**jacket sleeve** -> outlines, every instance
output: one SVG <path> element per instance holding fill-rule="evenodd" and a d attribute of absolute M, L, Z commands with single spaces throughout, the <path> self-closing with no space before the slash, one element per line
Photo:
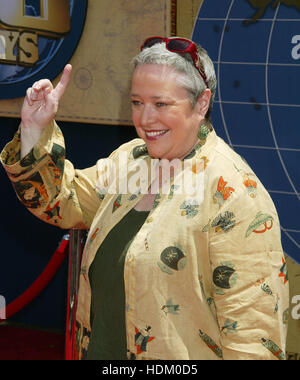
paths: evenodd
<path fill-rule="evenodd" d="M 42 220 L 65 229 L 72 228 L 89 228 L 96 212 L 100 205 L 101 201 L 96 188 L 97 180 L 97 165 L 84 170 L 76 170 L 70 161 L 65 159 L 65 147 L 63 135 L 56 123 L 52 121 L 43 133 L 39 141 L 24 158 L 20 161 L 20 127 L 12 141 L 7 144 L 1 153 L 1 162 L 9 178 L 20 201 L 26 206 L 29 211 Z"/>
<path fill-rule="evenodd" d="M 210 254 L 214 299 L 221 336 L 221 344 L 224 360 L 241 360 L 248 359 L 255 360 L 284 359 L 285 355 L 287 312 L 288 314 L 288 286 L 285 260 L 282 249 L 279 220 L 271 198 L 262 185 L 258 183 L 257 195 L 251 197 L 244 186 L 235 186 L 230 197 L 224 204 L 211 222 L 210 237 Z"/>

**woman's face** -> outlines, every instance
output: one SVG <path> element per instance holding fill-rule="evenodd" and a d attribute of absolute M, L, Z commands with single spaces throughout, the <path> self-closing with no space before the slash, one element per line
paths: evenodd
<path fill-rule="evenodd" d="M 137 67 L 133 75 L 131 92 L 132 112 L 132 117 L 138 136 L 146 142 L 149 154 L 154 158 L 165 158 L 171 160 L 175 158 L 183 159 L 194 147 L 198 139 L 197 135 L 199 127 L 206 113 L 209 104 L 210 94 L 209 90 L 204 91 L 194 108 L 192 106 L 188 97 L 188 92 L 182 87 L 177 84 L 177 79 L 180 74 L 170 67 L 165 65 L 150 64 L 146 64 Z"/>

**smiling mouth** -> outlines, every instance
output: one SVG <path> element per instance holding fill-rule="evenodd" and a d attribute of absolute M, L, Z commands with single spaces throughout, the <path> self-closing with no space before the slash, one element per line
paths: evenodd
<path fill-rule="evenodd" d="M 145 131 L 145 132 L 147 139 L 151 140 L 155 140 L 166 134 L 169 130 L 163 130 L 159 131 Z"/>

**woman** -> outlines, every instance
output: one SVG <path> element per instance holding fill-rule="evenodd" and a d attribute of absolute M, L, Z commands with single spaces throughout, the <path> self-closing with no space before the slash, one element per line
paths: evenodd
<path fill-rule="evenodd" d="M 85 227 L 89 232 L 82 260 L 77 318 L 78 358 L 99 359 L 283 359 L 285 350 L 288 286 L 284 274 L 284 260 L 280 239 L 280 227 L 275 208 L 267 192 L 246 163 L 223 141 L 217 137 L 210 122 L 210 117 L 216 85 L 216 78 L 212 62 L 205 51 L 191 41 L 179 38 L 164 39 L 155 37 L 146 40 L 133 63 L 134 68 L 131 90 L 132 117 L 139 138 L 121 146 L 107 159 L 101 159 L 94 167 L 83 170 L 75 170 L 70 162 L 65 160 L 63 135 L 53 120 L 61 97 L 66 89 L 71 74 L 71 66 L 67 64 L 60 82 L 54 90 L 49 80 L 41 80 L 28 90 L 23 107 L 20 131 L 1 153 L 2 162 L 21 200 L 31 181 L 35 182 L 33 203 L 26 197 L 26 207 L 41 219 L 64 228 Z M 183 182 L 179 180 L 189 170 L 194 176 L 191 181 Z M 163 172 L 167 166 L 169 177 Z M 195 191 L 188 191 L 186 183 Z"/>

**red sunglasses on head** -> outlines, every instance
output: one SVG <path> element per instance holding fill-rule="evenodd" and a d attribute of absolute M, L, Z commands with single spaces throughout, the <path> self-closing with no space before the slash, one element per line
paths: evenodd
<path fill-rule="evenodd" d="M 202 78 L 207 88 L 209 88 L 203 66 L 201 63 L 199 55 L 197 51 L 196 45 L 193 41 L 183 38 L 176 37 L 174 38 L 151 37 L 146 39 L 142 45 L 141 44 L 140 50 L 143 50 L 145 48 L 151 47 L 155 44 L 165 42 L 166 47 L 169 51 L 181 54 L 182 53 L 189 53 L 193 61 L 195 67 L 198 71 Z"/>

